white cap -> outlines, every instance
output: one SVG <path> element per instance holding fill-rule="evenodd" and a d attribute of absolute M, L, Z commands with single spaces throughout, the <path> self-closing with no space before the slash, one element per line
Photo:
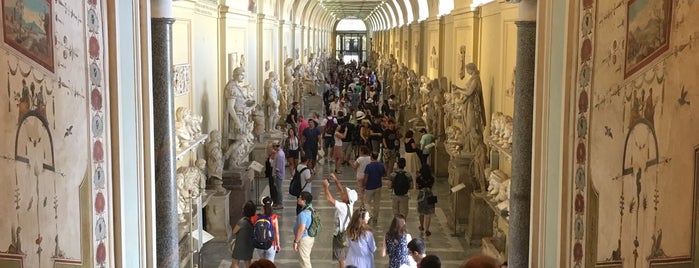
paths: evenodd
<path fill-rule="evenodd" d="M 349 202 L 351 203 L 355 202 L 358 198 L 358 195 L 356 191 L 351 189 L 347 187 L 345 189 L 348 196 Z"/>

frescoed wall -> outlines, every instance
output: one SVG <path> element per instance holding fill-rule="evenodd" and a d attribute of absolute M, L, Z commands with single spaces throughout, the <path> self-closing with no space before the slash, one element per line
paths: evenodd
<path fill-rule="evenodd" d="M 0 53 L 0 62 L 3 66 L 0 79 L 7 89 L 0 99 L 0 168 L 0 214 L 4 218 L 0 223 L 0 267 L 24 267 L 109 266 L 111 262 L 111 181 L 108 101 L 106 49 L 104 45 L 106 22 L 102 1 L 5 0 L 2 11 L 4 38 Z"/>
<path fill-rule="evenodd" d="M 699 67 L 695 60 L 699 55 L 697 48 L 699 33 L 693 25 L 699 24 L 699 19 L 687 13 L 696 3 L 692 1 L 646 0 L 624 1 L 601 1 L 579 0 L 580 9 L 576 97 L 574 106 L 576 110 L 575 181 L 574 197 L 572 265 L 623 267 L 660 267 L 673 264 L 683 267 L 696 267 L 693 245 L 695 241 L 697 185 L 695 151 L 699 142 L 699 108 L 691 103 L 698 98 L 696 71 Z"/>

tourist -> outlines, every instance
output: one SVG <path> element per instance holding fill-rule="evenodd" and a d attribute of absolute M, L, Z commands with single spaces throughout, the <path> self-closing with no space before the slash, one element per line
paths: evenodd
<path fill-rule="evenodd" d="M 371 161 L 365 168 L 364 172 L 365 174 L 363 183 L 365 190 L 365 203 L 364 204 L 369 206 L 368 210 L 370 211 L 373 216 L 372 223 L 376 224 L 379 216 L 382 186 L 382 178 L 386 175 L 383 163 L 378 162 L 378 154 L 373 152 L 371 154 Z"/>
<path fill-rule="evenodd" d="M 434 255 L 426 255 L 418 264 L 418 268 L 441 268 L 441 260 L 438 256 Z"/>
<path fill-rule="evenodd" d="M 289 128 L 287 131 L 287 137 L 283 141 L 283 145 L 285 154 L 287 158 L 288 165 L 291 173 L 293 174 L 294 169 L 298 163 L 300 150 L 299 140 L 296 134 L 296 130 L 293 128 Z"/>
<path fill-rule="evenodd" d="M 286 157 L 284 151 L 282 150 L 278 141 L 274 141 L 272 145 L 273 149 L 276 153 L 273 163 L 273 172 L 272 170 L 273 175 L 276 179 L 276 184 L 275 186 L 278 196 L 277 200 L 279 201 L 275 204 L 275 209 L 283 209 L 283 201 L 282 184 L 285 178 L 286 172 L 285 173 L 286 167 Z"/>
<path fill-rule="evenodd" d="M 421 268 L 420 264 L 422 260 L 426 255 L 426 246 L 424 242 L 425 241 L 420 238 L 414 238 L 407 244 L 408 252 L 409 254 L 412 258 L 417 264 L 417 268 Z"/>
<path fill-rule="evenodd" d="M 411 176 L 408 172 L 404 171 L 405 163 L 405 158 L 399 158 L 397 163 L 398 169 L 389 176 L 391 187 L 393 193 L 392 200 L 392 207 L 394 215 L 403 215 L 407 219 L 408 212 L 409 194 L 409 190 L 413 188 L 412 184 L 413 180 Z"/>
<path fill-rule="evenodd" d="M 405 265 L 411 265 L 407 247 L 408 241 L 412 240 L 411 236 L 406 232 L 405 219 L 402 215 L 396 215 L 393 219 L 384 239 L 382 257 L 388 255 L 389 259 L 388 266 L 390 268 L 399 268 Z"/>
<path fill-rule="evenodd" d="M 427 163 L 428 158 L 432 151 L 435 146 L 434 140 L 434 136 L 432 134 L 428 133 L 426 129 L 424 128 L 423 128 L 418 131 L 422 134 L 420 141 L 420 145 L 419 143 L 420 148 L 419 155 L 421 162 L 422 165 L 426 165 Z"/>
<path fill-rule="evenodd" d="M 341 183 L 337 178 L 335 174 L 330 173 L 329 177 L 335 183 L 339 198 L 335 200 L 329 189 L 329 180 L 323 180 L 324 192 L 326 199 L 335 209 L 335 226 L 333 234 L 333 241 L 332 245 L 333 253 L 333 260 L 338 260 L 340 268 L 344 267 L 348 249 L 345 237 L 347 225 L 349 224 L 354 204 L 358 197 L 357 192 L 348 188 L 343 187 Z"/>
<path fill-rule="evenodd" d="M 355 211 L 347 228 L 347 244 L 349 249 L 347 254 L 346 265 L 350 266 L 366 268 L 374 268 L 374 253 L 376 249 L 376 246 L 372 230 L 368 223 L 370 218 L 368 213 L 365 209 L 360 209 Z"/>
<path fill-rule="evenodd" d="M 308 235 L 308 229 L 312 222 L 312 200 L 313 198 L 310 192 L 304 191 L 297 197 L 297 205 L 302 208 L 297 213 L 296 223 L 293 229 L 294 234 L 293 249 L 299 253 L 299 263 L 301 268 L 311 268 L 311 252 L 315 238 Z"/>
<path fill-rule="evenodd" d="M 313 120 L 308 120 L 308 128 L 304 129 L 302 134 L 304 138 L 303 148 L 305 156 L 308 160 L 308 167 L 314 170 L 316 161 L 318 155 L 318 151 L 321 146 L 321 131 L 317 127 L 317 122 Z"/>
<path fill-rule="evenodd" d="M 335 173 L 340 174 L 343 172 L 339 169 L 342 162 L 345 158 L 344 157 L 343 148 L 344 144 L 342 140 L 346 138 L 348 132 L 347 128 L 340 127 L 336 127 L 336 129 L 334 132 L 333 139 L 334 146 L 332 150 L 332 157 L 335 161 Z M 344 113 L 339 111 L 338 115 L 344 118 Z"/>
<path fill-rule="evenodd" d="M 360 190 L 359 195 L 359 199 L 361 203 L 362 207 L 363 207 L 365 203 L 364 196 L 365 193 L 364 188 L 365 169 L 367 165 L 372 161 L 369 155 L 369 149 L 365 146 L 360 146 L 358 152 L 359 150 L 359 157 L 352 163 L 352 167 L 356 170 L 356 178 L 359 190 Z"/>
<path fill-rule="evenodd" d="M 489 256 L 481 255 L 477 256 L 475 256 L 468 259 L 463 262 L 459 267 L 460 268 L 497 268 L 499 267 L 498 263 L 500 263 L 495 259 Z"/>
<path fill-rule="evenodd" d="M 421 167 L 417 180 L 416 178 L 417 183 L 418 195 L 417 209 L 419 214 L 419 231 L 425 231 L 426 236 L 431 236 L 430 225 L 432 216 L 435 212 L 434 194 L 432 192 L 432 188 L 434 184 L 434 179 L 431 173 L 431 169 L 427 164 Z"/>
<path fill-rule="evenodd" d="M 235 245 L 232 251 L 232 259 L 231 268 L 238 268 L 241 260 L 245 262 L 245 267 L 249 267 L 252 259 L 254 249 L 252 241 L 253 229 L 253 225 L 251 219 L 251 217 L 255 215 L 256 211 L 256 206 L 251 200 L 245 203 L 243 210 L 243 217 L 239 219 L 239 220 L 233 228 L 232 232 L 235 236 Z"/>
<path fill-rule="evenodd" d="M 405 136 L 403 140 L 404 144 L 404 148 L 405 152 L 404 157 L 406 161 L 406 165 L 405 170 L 411 174 L 413 178 L 417 178 L 417 173 L 420 168 L 420 161 L 417 154 L 418 150 L 417 144 L 413 138 L 414 134 L 412 130 L 408 130 L 405 134 Z"/>
<path fill-rule="evenodd" d="M 255 249 L 259 258 L 268 260 L 274 263 L 275 255 L 279 252 L 281 248 L 279 232 L 278 218 L 277 214 L 273 213 L 272 208 L 272 198 L 268 196 L 264 196 L 262 200 L 263 206 L 263 213 L 261 214 L 254 215 L 251 220 L 252 223 L 256 223 L 258 219 L 262 216 L 266 217 L 271 221 L 274 232 L 274 237 L 272 241 L 272 246 L 268 249 Z"/>

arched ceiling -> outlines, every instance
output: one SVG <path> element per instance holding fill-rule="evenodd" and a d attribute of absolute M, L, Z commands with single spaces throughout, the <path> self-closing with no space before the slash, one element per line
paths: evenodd
<path fill-rule="evenodd" d="M 428 16 L 437 16 L 440 0 L 279 0 L 283 1 L 279 8 L 284 11 L 283 16 L 289 16 L 289 20 L 295 23 L 307 26 L 317 26 L 321 27 L 334 24 L 340 20 L 348 18 L 354 18 L 364 20 L 372 30 L 387 29 L 407 25 L 414 22 L 423 20 Z M 327 19 L 330 23 L 326 24 Z M 447 0 L 450 2 L 455 0 Z"/>

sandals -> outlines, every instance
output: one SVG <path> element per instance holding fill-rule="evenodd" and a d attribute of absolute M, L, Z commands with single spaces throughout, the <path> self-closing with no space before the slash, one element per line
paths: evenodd
<path fill-rule="evenodd" d="M 420 232 L 424 231 L 423 225 L 422 227 L 420 224 L 419 229 Z"/>
<path fill-rule="evenodd" d="M 426 237 L 427 236 L 430 236 L 431 234 L 431 233 L 429 230 L 425 232 Z"/>

